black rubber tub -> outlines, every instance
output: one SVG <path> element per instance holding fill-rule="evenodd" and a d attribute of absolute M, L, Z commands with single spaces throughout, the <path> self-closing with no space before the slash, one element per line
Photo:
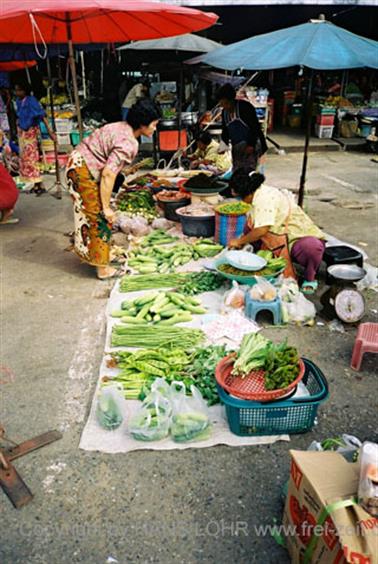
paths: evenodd
<path fill-rule="evenodd" d="M 215 232 L 215 215 L 211 216 L 201 216 L 195 217 L 177 213 L 176 214 L 179 218 L 181 222 L 182 230 L 185 235 L 193 237 L 210 237 L 214 236 Z"/>
<path fill-rule="evenodd" d="M 188 199 L 182 199 L 178 201 L 165 201 L 159 200 L 159 206 L 163 209 L 164 213 L 164 217 L 169 220 L 179 222 L 180 218 L 175 211 L 190 204 L 192 200 Z"/>

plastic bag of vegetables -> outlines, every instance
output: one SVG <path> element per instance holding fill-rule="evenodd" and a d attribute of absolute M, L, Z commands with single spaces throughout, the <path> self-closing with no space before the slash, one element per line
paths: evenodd
<path fill-rule="evenodd" d="M 116 385 L 111 385 L 101 389 L 99 393 L 96 409 L 97 420 L 102 427 L 107 430 L 113 430 L 119 427 L 123 421 L 122 412 L 122 405 L 124 401 L 122 389 Z"/>
<path fill-rule="evenodd" d="M 185 385 L 183 382 L 174 382 L 171 384 L 172 392 L 172 405 L 173 411 L 171 429 L 171 435 L 174 441 L 179 442 L 206 440 L 210 434 L 210 424 L 207 405 L 198 389 L 193 384 L 190 388 L 192 396 L 187 397 Z"/>
<path fill-rule="evenodd" d="M 172 407 L 170 399 L 161 392 L 164 391 L 159 384 L 155 382 L 150 394 L 146 397 L 138 411 L 129 421 L 129 431 L 135 440 L 152 441 L 160 440 L 168 436 L 171 423 Z"/>

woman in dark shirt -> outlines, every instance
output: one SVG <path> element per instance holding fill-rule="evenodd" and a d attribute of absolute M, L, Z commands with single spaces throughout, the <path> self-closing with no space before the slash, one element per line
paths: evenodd
<path fill-rule="evenodd" d="M 267 144 L 257 117 L 255 108 L 249 102 L 236 99 L 236 92 L 231 84 L 226 84 L 218 91 L 217 98 L 219 105 L 223 108 L 222 117 L 222 140 L 227 146 L 230 141 L 232 148 L 233 170 L 243 168 L 249 171 L 255 170 L 257 166 L 259 158 L 267 151 Z"/>

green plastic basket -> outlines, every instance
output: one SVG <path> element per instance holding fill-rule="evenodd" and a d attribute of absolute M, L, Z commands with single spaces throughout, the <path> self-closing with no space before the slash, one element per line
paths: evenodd
<path fill-rule="evenodd" d="M 261 436 L 283 434 L 294 434 L 305 433 L 313 427 L 319 405 L 327 399 L 329 395 L 327 380 L 318 367 L 308 359 L 303 359 L 305 366 L 303 381 L 311 396 L 285 399 L 268 403 L 263 403 L 238 399 L 230 395 L 217 384 L 218 393 L 222 402 L 225 406 L 228 421 L 231 432 L 239 436 Z"/>

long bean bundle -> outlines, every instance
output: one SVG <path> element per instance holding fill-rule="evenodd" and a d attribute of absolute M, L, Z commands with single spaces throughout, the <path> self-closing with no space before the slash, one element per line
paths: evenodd
<path fill-rule="evenodd" d="M 120 292 L 131 292 L 157 288 L 178 288 L 183 294 L 192 295 L 215 290 L 224 284 L 225 281 L 223 277 L 213 272 L 201 271 L 199 272 L 173 273 L 162 274 L 156 273 L 137 275 L 127 275 L 122 278 L 120 284 Z"/>
<path fill-rule="evenodd" d="M 183 349 L 189 349 L 198 344 L 201 344 L 204 340 L 204 334 L 202 330 L 184 327 L 164 326 L 151 326 L 145 325 L 141 326 L 135 325 L 115 325 L 112 330 L 111 345 L 115 347 L 121 346 L 126 347 L 159 347 L 174 344 L 178 345 Z"/>
<path fill-rule="evenodd" d="M 153 274 L 129 275 L 122 277 L 120 284 L 120 292 L 130 292 L 156 288 L 171 287 L 175 287 L 186 280 L 186 275 L 183 273 L 169 273 L 165 274 L 151 273 Z"/>

